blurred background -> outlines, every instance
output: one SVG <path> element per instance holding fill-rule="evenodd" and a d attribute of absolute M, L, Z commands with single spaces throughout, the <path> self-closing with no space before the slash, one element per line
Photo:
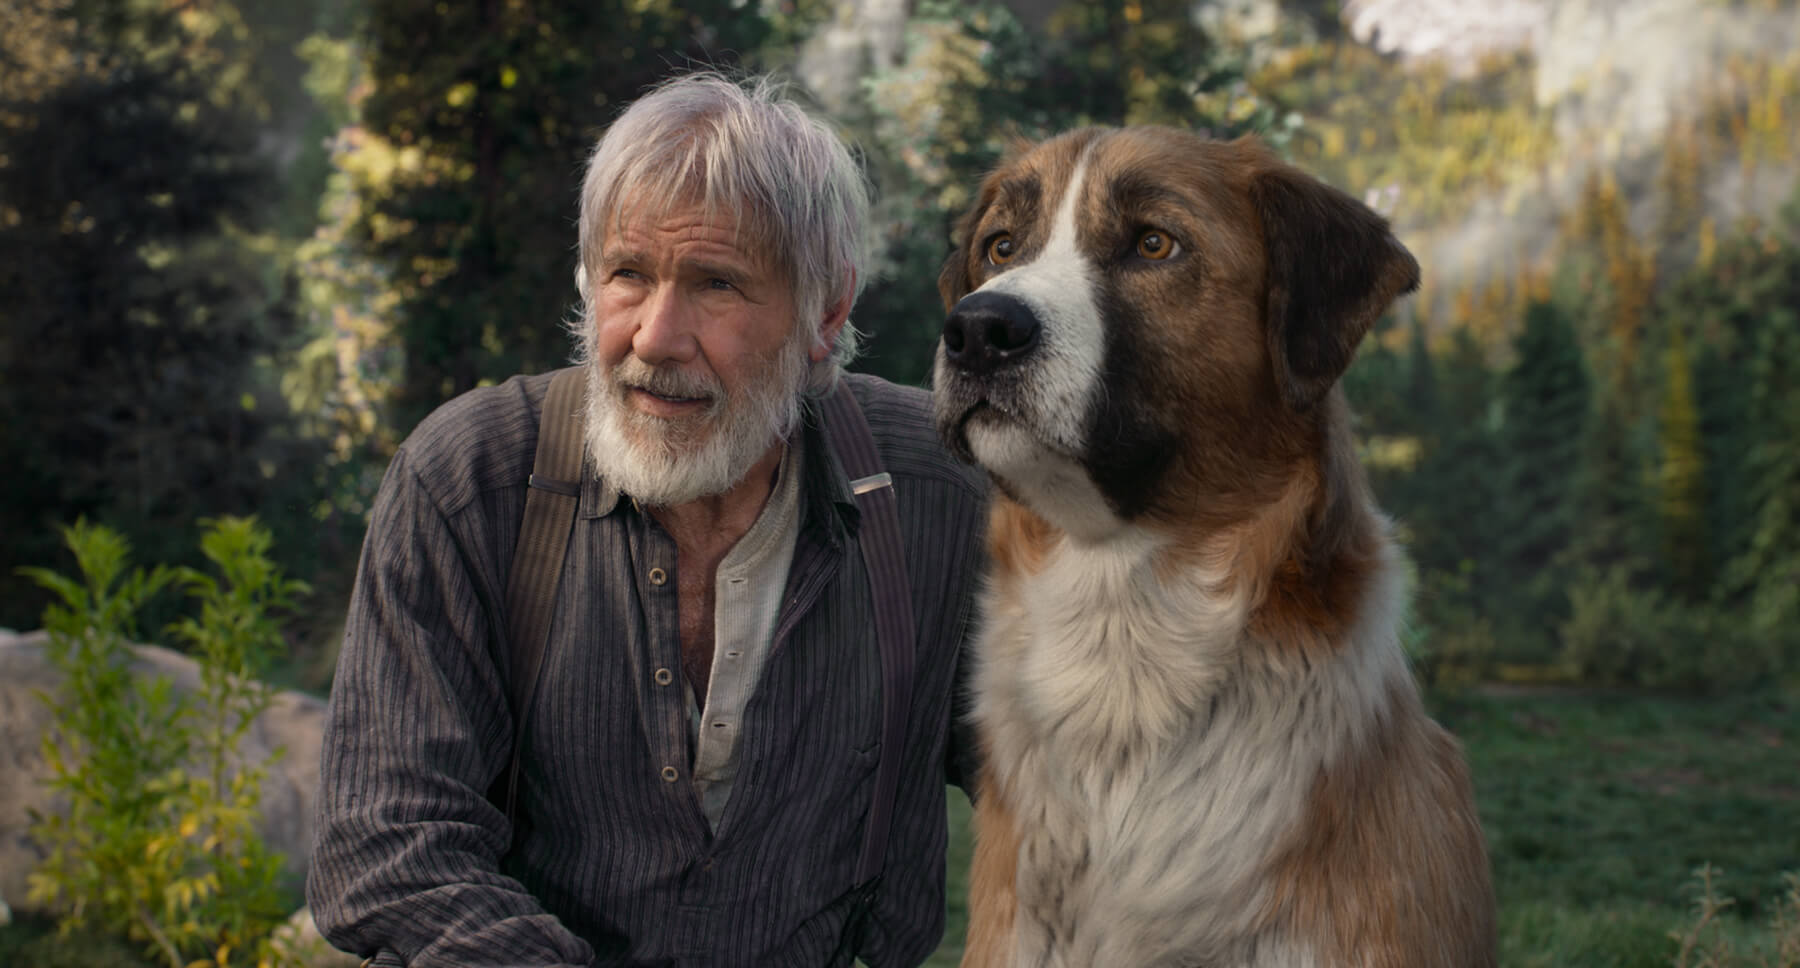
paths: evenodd
<path fill-rule="evenodd" d="M 860 369 L 923 384 L 942 316 L 934 281 L 972 187 L 1012 143 L 1084 124 L 1169 123 L 1228 137 L 1251 133 L 1388 216 L 1425 267 L 1422 290 L 1381 323 L 1346 377 L 1365 464 L 1410 553 L 1418 593 L 1406 642 L 1439 716 L 1470 746 L 1501 892 L 1508 965 L 1698 965 L 1706 946 L 1693 932 L 1800 965 L 1800 930 L 1771 926 L 1800 857 L 1800 4 L 1789 0 L 336 0 L 0 0 L 0 629 L 35 630 L 50 596 L 17 566 L 70 567 L 58 527 L 84 517 L 121 531 L 141 562 L 197 563 L 201 517 L 253 513 L 273 535 L 273 559 L 313 590 L 289 619 L 274 682 L 318 696 L 326 687 L 367 512 L 388 457 L 423 414 L 462 390 L 567 361 L 579 169 L 595 138 L 633 96 L 671 72 L 707 65 L 785 72 L 859 146 L 876 189 L 879 273 L 853 317 L 871 337 Z M 1717 863 L 1738 902 L 1714 918 L 1691 910 L 1700 864 Z M 139 626 L 149 640 L 186 605 L 151 603 Z M 946 959 L 961 935 L 954 909 Z"/>

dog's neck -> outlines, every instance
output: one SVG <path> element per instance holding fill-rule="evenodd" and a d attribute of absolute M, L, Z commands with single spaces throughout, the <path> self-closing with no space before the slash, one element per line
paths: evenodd
<path fill-rule="evenodd" d="M 1387 526 L 1373 503 L 1363 469 L 1356 458 L 1348 411 L 1340 392 L 1332 392 L 1309 417 L 1318 443 L 1291 463 L 1284 485 L 1272 499 L 1250 508 L 1235 520 L 1211 524 L 1205 530 L 1177 532 L 1156 521 L 1124 522 L 1102 540 L 1079 539 L 1015 499 L 998 497 L 990 522 L 989 547 L 998 576 L 1040 573 L 1056 554 L 1087 561 L 1096 576 L 1139 567 L 1151 569 L 1159 586 L 1193 590 L 1219 602 L 1218 616 L 1236 616 L 1236 625 L 1214 631 L 1227 639 L 1246 633 L 1284 647 L 1312 651 L 1343 641 L 1343 631 L 1355 622 L 1366 577 L 1388 553 Z M 1209 504 L 1207 495 L 1195 495 L 1191 502 Z"/>

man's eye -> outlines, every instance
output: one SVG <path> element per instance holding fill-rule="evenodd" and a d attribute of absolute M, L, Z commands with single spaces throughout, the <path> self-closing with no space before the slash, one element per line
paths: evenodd
<path fill-rule="evenodd" d="M 736 288 L 732 283 L 727 280 L 715 277 L 708 280 L 708 288 L 713 290 L 722 291 L 730 291 Z"/>

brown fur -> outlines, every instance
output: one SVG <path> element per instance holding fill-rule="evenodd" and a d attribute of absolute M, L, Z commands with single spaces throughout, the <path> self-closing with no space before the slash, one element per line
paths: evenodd
<path fill-rule="evenodd" d="M 1030 574 L 1039 570 L 1060 532 L 1054 526 L 1016 502 L 1002 499 L 995 501 L 990 511 L 986 545 L 996 577 Z"/>
<path fill-rule="evenodd" d="M 1470 885 L 1486 885 L 1487 873 L 1480 826 L 1472 809 L 1442 811 L 1442 804 L 1465 802 L 1471 782 L 1458 745 L 1442 728 L 1424 716 L 1414 693 L 1397 691 L 1392 698 L 1399 715 L 1384 724 L 1357 761 L 1322 775 L 1310 799 L 1310 811 L 1271 875 L 1277 889 L 1266 910 L 1270 922 L 1289 921 L 1316 940 L 1322 961 L 1378 968 L 1406 968 L 1423 965 L 1492 965 L 1495 916 L 1491 895 Z M 1341 890 L 1344 872 L 1355 872 L 1356 890 Z"/>
<path fill-rule="evenodd" d="M 962 964 L 968 966 L 1002 966 L 1010 964 L 1012 956 L 1014 923 L 1017 901 L 1015 882 L 1019 841 L 1009 797 L 997 790 L 990 790 L 991 775 L 984 775 L 982 788 L 993 794 L 980 796 L 974 806 L 975 845 L 968 881 L 969 930 L 966 937 Z"/>

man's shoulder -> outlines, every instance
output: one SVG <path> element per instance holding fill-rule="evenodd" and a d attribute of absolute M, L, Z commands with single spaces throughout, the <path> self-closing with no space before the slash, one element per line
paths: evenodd
<path fill-rule="evenodd" d="M 846 374 L 843 378 L 849 385 L 869 425 L 888 472 L 896 476 L 933 479 L 952 484 L 967 491 L 972 498 L 985 496 L 985 478 L 978 469 L 959 460 L 944 447 L 935 427 L 930 393 L 922 388 L 899 385 L 869 374 Z"/>
<path fill-rule="evenodd" d="M 499 487 L 524 486 L 534 459 L 541 408 L 552 374 L 518 375 L 498 384 L 471 389 L 436 408 L 408 436 L 400 448 L 407 466 L 446 514 L 454 513 L 484 492 Z"/>

